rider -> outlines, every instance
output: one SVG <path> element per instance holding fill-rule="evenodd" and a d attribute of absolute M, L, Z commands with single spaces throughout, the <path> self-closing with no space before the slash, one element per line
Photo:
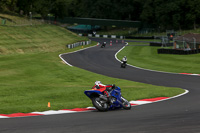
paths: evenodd
<path fill-rule="evenodd" d="M 114 84 L 112 85 L 105 85 L 100 82 L 102 81 L 96 81 L 95 83 L 95 87 L 94 85 L 92 89 L 100 89 L 100 91 L 102 91 L 107 97 L 110 103 L 111 99 L 110 92 L 114 87 L 115 89 L 115 85 Z"/>
<path fill-rule="evenodd" d="M 103 42 L 102 46 L 105 47 L 106 46 L 106 42 Z"/>
<path fill-rule="evenodd" d="M 126 64 L 127 62 L 127 57 L 125 55 L 122 59 L 123 64 Z"/>

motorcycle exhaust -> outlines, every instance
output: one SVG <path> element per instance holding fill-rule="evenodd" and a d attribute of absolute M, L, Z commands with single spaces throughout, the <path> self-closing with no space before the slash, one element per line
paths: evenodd
<path fill-rule="evenodd" d="M 107 102 L 108 100 L 108 98 L 103 95 L 100 95 L 99 98 Z"/>

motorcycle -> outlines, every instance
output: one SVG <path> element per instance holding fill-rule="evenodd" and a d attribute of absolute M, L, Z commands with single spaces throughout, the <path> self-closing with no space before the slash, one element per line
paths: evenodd
<path fill-rule="evenodd" d="M 105 48 L 106 44 L 105 41 L 103 44 L 102 42 L 101 48 Z"/>
<path fill-rule="evenodd" d="M 127 65 L 125 61 L 124 63 L 122 60 L 121 67 L 122 68 L 126 68 Z"/>
<path fill-rule="evenodd" d="M 84 91 L 85 95 L 89 97 L 91 99 L 94 106 L 97 110 L 102 111 L 106 111 L 119 108 L 123 108 L 127 110 L 129 110 L 131 109 L 131 105 L 121 94 L 121 90 L 120 88 L 116 86 L 117 87 L 112 87 L 112 88 L 109 93 L 110 95 L 110 97 L 108 97 L 104 94 L 104 90 L 105 92 L 106 88 L 101 89 L 97 89 L 95 88 L 91 90 L 88 90 Z"/>

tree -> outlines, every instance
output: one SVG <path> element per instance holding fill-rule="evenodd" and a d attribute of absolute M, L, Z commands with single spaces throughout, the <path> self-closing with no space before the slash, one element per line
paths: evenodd
<path fill-rule="evenodd" d="M 144 3 L 143 7 L 140 17 L 141 20 L 146 22 L 149 23 L 154 23 L 155 21 L 155 12 L 154 8 L 155 10 L 154 4 L 154 0 L 148 0 Z"/>
<path fill-rule="evenodd" d="M 46 17 L 49 13 L 53 14 L 55 18 L 72 17 L 97 18 L 107 19 L 130 20 L 135 20 L 135 21 L 139 20 L 148 24 L 148 26 L 152 25 L 158 27 L 164 30 L 167 29 L 185 29 L 192 28 L 196 29 L 200 20 L 200 9 L 199 11 L 200 4 L 200 0 L 164 0 L 166 1 L 160 0 L 0 0 L 0 11 L 7 10 L 16 11 L 17 8 L 20 9 L 16 12 L 23 10 L 27 15 L 31 12 L 39 14 L 43 17 Z"/>
<path fill-rule="evenodd" d="M 200 5 L 200 1 L 198 0 L 188 0 L 187 2 L 188 4 L 187 5 L 189 10 L 186 12 L 186 18 L 187 20 L 192 22 L 193 24 L 193 28 L 196 29 L 198 21 L 199 23 L 200 21 L 199 22 L 200 14 L 200 10 L 199 9 Z"/>
<path fill-rule="evenodd" d="M 180 22 L 180 11 L 179 4 L 178 0 L 175 2 L 171 0 L 166 0 L 168 1 L 163 1 L 162 3 L 160 2 L 161 5 L 160 6 L 156 6 L 155 12 L 156 16 L 156 20 L 160 20 L 157 22 L 159 22 L 161 26 L 165 29 L 167 28 L 168 29 L 178 29 L 179 27 L 178 23 Z"/>
<path fill-rule="evenodd" d="M 17 5 L 20 12 L 21 9 L 24 13 L 24 14 L 28 15 L 30 11 L 32 11 L 33 4 L 33 0 L 18 0 L 17 3 Z"/>
<path fill-rule="evenodd" d="M 0 3 L 0 11 L 4 12 L 5 11 L 14 11 L 12 12 L 16 11 L 17 7 L 16 5 L 17 1 L 18 0 L 1 0 Z"/>
<path fill-rule="evenodd" d="M 75 4 L 73 3 L 77 1 L 73 0 L 57 0 L 55 1 L 54 1 L 53 5 L 50 11 L 50 13 L 52 13 L 55 17 L 56 18 L 62 18 L 73 14 L 72 11 L 73 10 L 72 5 Z"/>
<path fill-rule="evenodd" d="M 46 17 L 50 12 L 50 11 L 53 7 L 54 2 L 51 0 L 36 0 L 31 4 L 33 4 L 32 7 L 32 12 L 34 12 L 41 15 L 42 18 Z"/>

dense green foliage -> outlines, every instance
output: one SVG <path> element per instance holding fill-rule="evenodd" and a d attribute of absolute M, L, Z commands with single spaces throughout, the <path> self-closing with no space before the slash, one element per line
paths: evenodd
<path fill-rule="evenodd" d="M 49 13 L 55 16 L 55 18 L 60 17 L 82 17 L 93 18 L 112 19 L 142 21 L 149 25 L 156 27 L 160 30 L 167 29 L 195 29 L 199 26 L 200 18 L 200 9 L 199 11 L 200 1 L 198 0 L 164 0 L 166 1 L 160 0 L 27 0 L 4 0 L 0 2 L 0 10 L 2 11 L 9 10 L 14 11 L 18 13 L 23 10 L 24 14 L 30 15 L 29 14 L 30 11 L 34 14 L 39 14 L 43 17 L 48 16 Z"/>

